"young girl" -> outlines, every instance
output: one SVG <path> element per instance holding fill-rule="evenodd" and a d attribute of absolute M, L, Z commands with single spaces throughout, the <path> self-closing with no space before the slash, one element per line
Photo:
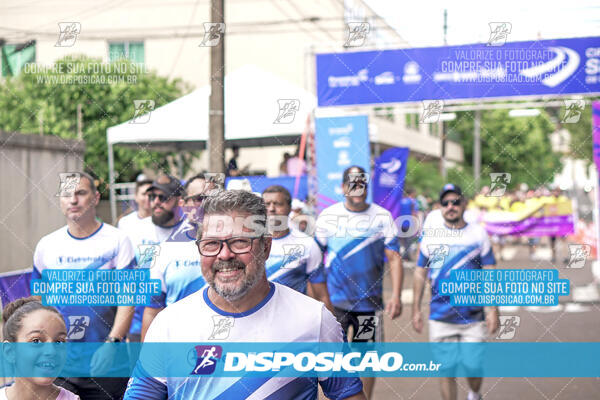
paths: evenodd
<path fill-rule="evenodd" d="M 36 377 L 16 377 L 13 385 L 0 389 L 0 400 L 26 400 L 30 399 L 59 400 L 79 400 L 78 396 L 53 384 L 54 378 L 45 376 L 61 369 L 64 364 L 65 356 L 52 345 L 48 346 L 43 344 L 62 343 L 66 342 L 67 333 L 64 321 L 58 310 L 53 307 L 42 305 L 38 297 L 30 297 L 17 300 L 8 304 L 4 309 L 2 315 L 4 323 L 3 330 L 4 342 L 16 342 L 39 343 L 41 347 L 37 350 L 32 348 L 22 349 L 17 346 L 11 350 L 5 350 L 4 358 L 15 364 L 16 371 L 31 371 Z"/>

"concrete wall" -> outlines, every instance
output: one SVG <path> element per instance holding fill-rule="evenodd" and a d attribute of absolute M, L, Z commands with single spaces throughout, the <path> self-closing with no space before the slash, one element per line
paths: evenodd
<path fill-rule="evenodd" d="M 32 258 L 35 247 L 40 238 L 64 225 L 65 221 L 58 204 L 59 173 L 64 172 L 81 170 L 83 165 L 84 141 L 67 140 L 52 136 L 27 135 L 18 133 L 0 132 L 0 255 L 0 272 L 26 268 L 32 266 Z"/>

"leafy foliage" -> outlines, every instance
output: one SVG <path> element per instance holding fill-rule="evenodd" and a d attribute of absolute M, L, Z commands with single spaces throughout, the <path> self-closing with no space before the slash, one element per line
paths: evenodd
<path fill-rule="evenodd" d="M 152 72 L 147 72 L 126 60 L 104 65 L 101 60 L 82 56 L 68 56 L 59 60 L 51 69 L 33 65 L 24 69 L 17 77 L 7 78 L 0 87 L 0 129 L 25 133 L 43 133 L 67 139 L 77 139 L 77 105 L 82 103 L 83 125 L 83 138 L 86 144 L 84 163 L 85 170 L 97 176 L 101 182 L 108 182 L 108 173 L 106 129 L 134 118 L 134 100 L 150 99 L 155 101 L 155 107 L 159 107 L 179 97 L 190 89 L 180 80 L 169 80 Z M 166 169 L 167 163 L 166 154 L 148 150 L 141 145 L 136 148 L 115 147 L 115 168 L 117 181 L 131 181 L 142 168 L 147 167 L 157 170 Z"/>
<path fill-rule="evenodd" d="M 506 108 L 481 112 L 481 185 L 489 184 L 489 174 L 493 172 L 509 172 L 512 176 L 510 184 L 511 188 L 521 183 L 526 183 L 530 187 L 536 187 L 549 184 L 555 175 L 561 169 L 560 155 L 553 152 L 549 136 L 556 128 L 547 112 L 543 110 L 539 116 L 514 118 L 509 116 Z M 449 128 L 459 135 L 464 151 L 465 163 L 468 169 L 473 169 L 473 142 L 474 112 L 459 112 L 455 121 L 449 124 Z"/>

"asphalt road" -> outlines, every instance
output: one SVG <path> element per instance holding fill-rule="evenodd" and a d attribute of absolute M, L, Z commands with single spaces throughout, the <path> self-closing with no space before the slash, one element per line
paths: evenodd
<path fill-rule="evenodd" d="M 518 316 L 521 320 L 511 341 L 528 342 L 600 342 L 600 298 L 592 270 L 592 262 L 588 260 L 582 269 L 567 269 L 562 260 L 570 254 L 566 243 L 559 244 L 559 262 L 555 266 L 550 262 L 551 254 L 543 242 L 535 253 L 534 259 L 530 260 L 527 246 L 508 246 L 503 253 L 507 260 L 498 263 L 498 268 L 557 268 L 561 279 L 569 279 L 571 287 L 570 295 L 561 297 L 559 307 L 523 307 L 501 308 L 500 314 Z M 542 400 L 600 399 L 600 377 L 598 378 L 484 378 L 482 393 L 485 400 L 515 399 Z M 441 399 L 438 380 L 434 378 L 379 378 L 376 383 L 373 398 L 378 400 L 387 399 Z M 393 321 L 386 317 L 384 323 L 386 342 L 424 342 L 428 340 L 428 333 L 417 334 L 412 328 L 410 317 L 412 302 L 412 280 L 413 270 L 410 263 L 406 265 L 403 300 L 404 308 L 402 316 Z M 468 388 L 465 378 L 459 378 L 458 382 L 459 392 L 458 399 L 466 399 Z M 427 287 L 423 311 L 427 314 L 429 297 Z M 385 293 L 390 291 L 389 278 L 384 281 Z"/>

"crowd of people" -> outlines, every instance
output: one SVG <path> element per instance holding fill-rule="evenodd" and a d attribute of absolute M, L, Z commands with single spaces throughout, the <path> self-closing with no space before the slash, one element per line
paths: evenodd
<path fill-rule="evenodd" d="M 313 229 L 301 229 L 291 221 L 295 201 L 285 187 L 276 185 L 266 188 L 261 196 L 246 190 L 226 190 L 208 174 L 195 175 L 184 182 L 170 175 L 136 181 L 135 197 L 137 209 L 119 219 L 116 228 L 97 219 L 96 210 L 100 196 L 90 175 L 79 172 L 80 180 L 72 192 L 60 196 L 60 204 L 67 225 L 43 237 L 35 248 L 33 278 L 40 278 L 46 269 L 105 269 L 149 268 L 151 277 L 160 281 L 161 291 L 143 306 L 79 305 L 45 306 L 35 297 L 6 305 L 4 312 L 4 339 L 11 341 L 31 341 L 30 332 L 43 332 L 34 339 L 43 342 L 187 342 L 204 343 L 237 342 L 384 342 L 383 318 L 396 319 L 402 315 L 402 292 L 404 276 L 399 238 L 405 227 L 396 225 L 389 211 L 366 201 L 368 186 L 363 168 L 352 165 L 343 172 L 344 200 L 321 211 Z M 488 236 L 480 225 L 468 223 L 463 217 L 467 201 L 458 185 L 445 185 L 439 195 L 440 215 L 424 223 L 448 232 L 440 237 L 422 236 L 413 285 L 412 325 L 417 333 L 423 332 L 422 297 L 426 281 L 431 283 L 429 335 L 432 342 L 483 341 L 499 327 L 496 307 L 450 307 L 449 298 L 438 294 L 436 283 L 455 268 L 493 268 L 495 261 Z M 316 398 L 319 384 L 327 398 L 372 399 L 375 377 L 332 377 L 307 380 L 273 377 L 258 384 L 245 378 L 182 378 L 144 375 L 145 366 L 138 364 L 133 378 L 19 378 L 3 392 L 8 399 L 24 398 L 21 393 L 42 393 L 53 399 L 156 399 L 179 398 Z M 92 372 L 110 369 L 111 351 L 102 351 L 92 357 Z M 456 399 L 456 380 L 441 378 L 443 399 Z M 408 190 L 404 201 L 407 214 L 419 213 L 414 191 Z M 469 400 L 480 399 L 481 378 L 469 378 Z M 447 245 L 448 253 L 442 261 L 431 248 L 431 243 Z M 383 277 L 391 281 L 391 293 L 384 299 Z M 457 263 L 457 256 L 467 248 L 472 250 Z"/>

